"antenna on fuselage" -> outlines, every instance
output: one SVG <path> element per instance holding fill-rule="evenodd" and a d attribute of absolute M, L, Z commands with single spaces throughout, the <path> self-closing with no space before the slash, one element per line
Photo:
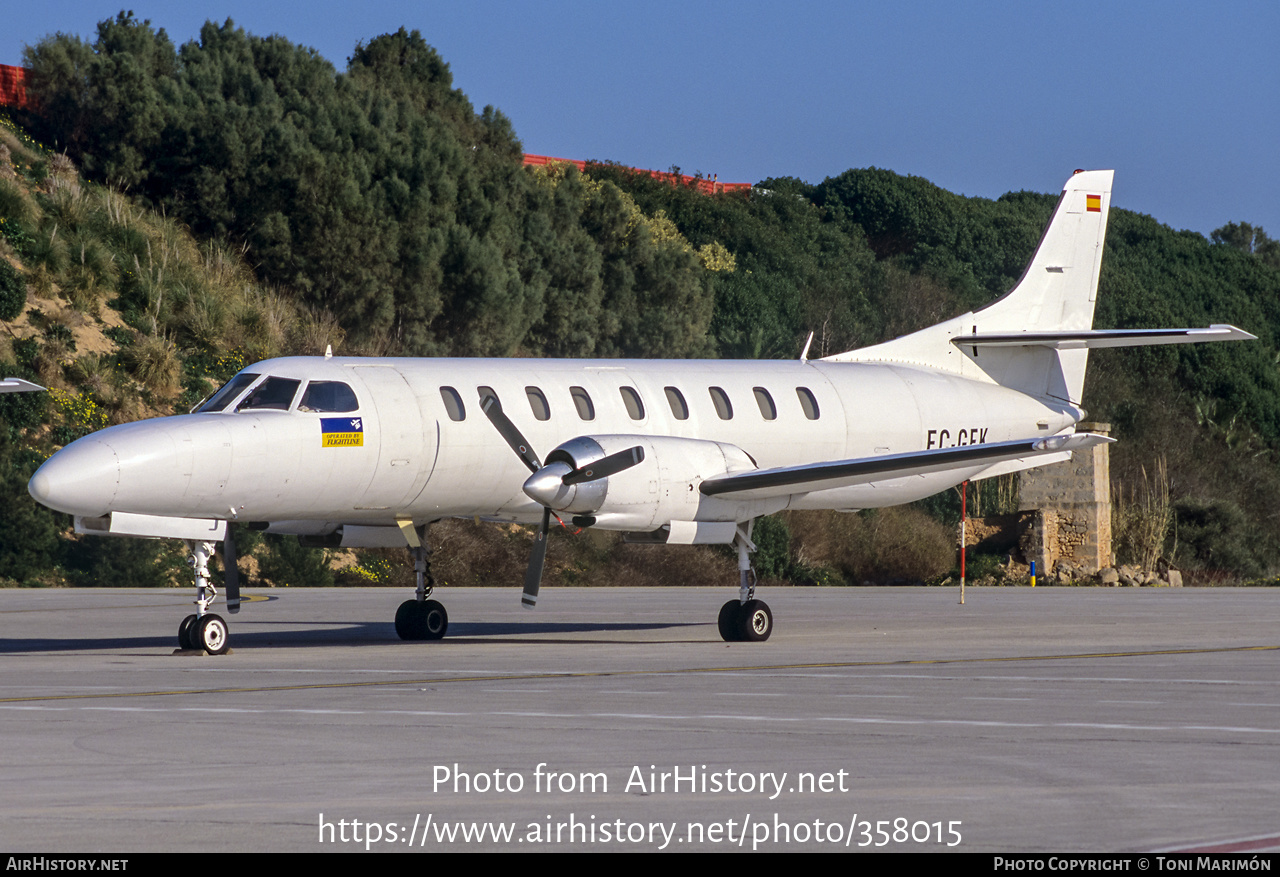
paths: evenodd
<path fill-rule="evenodd" d="M 812 330 L 809 334 L 799 358 L 801 363 L 806 363 L 808 360 L 808 353 L 815 333 Z"/>

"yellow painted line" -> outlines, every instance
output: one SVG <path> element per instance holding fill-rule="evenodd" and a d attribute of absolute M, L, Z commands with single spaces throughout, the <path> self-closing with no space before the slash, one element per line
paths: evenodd
<path fill-rule="evenodd" d="M 1272 651 L 1280 651 L 1280 645 L 1215 648 L 1197 648 L 1027 656 L 919 659 L 882 661 L 801 663 L 726 667 L 686 668 L 681 669 L 555 672 L 531 674 L 491 674 L 462 677 L 354 681 L 271 686 L 237 687 L 52 695 L 0 698 L 0 704 L 72 700 L 88 700 L 185 695 L 239 694 L 400 686 L 432 686 L 457 684 L 615 677 L 653 677 L 698 674 L 718 674 L 789 670 L 837 669 L 878 667 L 1046 661 Z"/>
<path fill-rule="evenodd" d="M 0 610 L 0 615 L 49 612 L 116 611 L 155 608 L 172 608 L 173 602 L 167 602 L 162 604 L 140 603 L 92 606 L 48 607 L 37 608 Z M 242 595 L 240 604 L 275 601 L 281 598 L 273 595 Z M 190 594 L 176 594 L 172 597 L 181 599 L 185 602 L 194 603 Z M 214 604 L 214 611 L 223 606 L 222 602 Z"/>

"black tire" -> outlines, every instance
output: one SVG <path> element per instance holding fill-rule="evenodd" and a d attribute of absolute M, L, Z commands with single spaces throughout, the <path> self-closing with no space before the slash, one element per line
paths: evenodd
<path fill-rule="evenodd" d="M 226 621 L 216 614 L 209 614 L 202 617 L 193 625 L 191 633 L 196 648 L 200 648 L 212 655 L 220 655 L 225 654 L 229 646 L 229 636 Z"/>
<path fill-rule="evenodd" d="M 420 611 L 423 639 L 438 640 L 445 636 L 448 626 L 448 616 L 445 607 L 437 601 L 429 600 L 424 602 Z"/>
<path fill-rule="evenodd" d="M 741 605 L 739 601 L 735 599 L 725 603 L 719 612 L 718 623 L 719 632 L 723 640 L 727 642 L 736 642 L 742 640 L 741 632 L 740 611 Z"/>
<path fill-rule="evenodd" d="M 194 650 L 197 646 L 192 635 L 192 630 L 197 619 L 196 614 L 191 614 L 184 618 L 180 625 L 178 633 L 179 647 L 183 650 Z"/>
<path fill-rule="evenodd" d="M 425 638 L 425 627 L 422 623 L 422 617 L 418 609 L 420 604 L 415 600 L 408 600 L 400 605 L 395 616 L 395 628 L 398 636 L 403 640 L 419 640 Z"/>
<path fill-rule="evenodd" d="M 752 642 L 762 642 L 768 640 L 773 628 L 773 617 L 770 609 L 764 601 L 758 600 L 751 600 L 741 606 L 739 618 L 740 625 L 739 630 L 741 640 Z"/>

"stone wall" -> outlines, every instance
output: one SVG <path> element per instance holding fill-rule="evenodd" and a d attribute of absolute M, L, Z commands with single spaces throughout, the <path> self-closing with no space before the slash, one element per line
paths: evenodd
<path fill-rule="evenodd" d="M 1061 559 L 1083 572 L 1092 573 L 1112 565 L 1109 462 L 1109 444 L 1102 444 L 1073 452 L 1069 461 L 1023 471 L 1020 476 L 1019 497 L 1021 510 L 1035 512 L 1035 522 L 1022 548 L 1027 561 L 1036 561 L 1037 575 L 1048 576 Z M 1111 425 L 1103 423 L 1079 423 L 1078 431 L 1108 435 Z"/>

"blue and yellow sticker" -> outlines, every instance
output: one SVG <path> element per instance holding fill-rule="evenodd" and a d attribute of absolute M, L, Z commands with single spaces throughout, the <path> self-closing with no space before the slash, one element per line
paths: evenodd
<path fill-rule="evenodd" d="M 362 418 L 321 418 L 322 447 L 363 447 L 363 427 Z"/>

